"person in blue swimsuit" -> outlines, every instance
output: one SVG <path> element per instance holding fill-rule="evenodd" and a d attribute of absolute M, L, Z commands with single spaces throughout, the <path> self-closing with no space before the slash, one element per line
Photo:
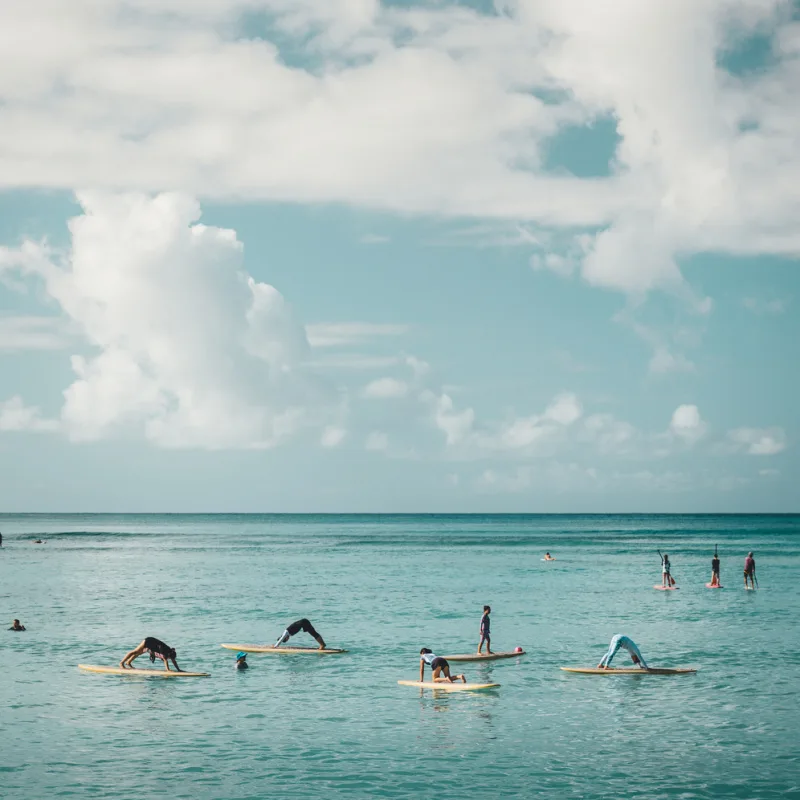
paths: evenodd
<path fill-rule="evenodd" d="M 634 664 L 647 671 L 648 667 L 642 655 L 637 646 L 629 637 L 617 633 L 611 640 L 608 650 L 597 666 L 600 669 L 610 669 L 610 664 L 615 655 L 621 649 L 628 651 Z"/>

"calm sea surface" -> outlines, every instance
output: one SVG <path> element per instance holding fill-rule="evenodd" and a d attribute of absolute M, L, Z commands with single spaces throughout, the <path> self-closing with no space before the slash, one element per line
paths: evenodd
<path fill-rule="evenodd" d="M 771 798 L 800 796 L 800 516 L 362 516 L 0 515 L 0 623 L 21 618 L 27 633 L 0 632 L 0 797 L 17 799 L 154 797 L 239 800 L 262 798 L 484 798 L 488 796 L 572 798 Z M 417 677 L 420 646 L 451 653 L 476 649 L 482 604 L 491 604 L 494 649 L 524 646 L 529 655 L 503 662 L 463 665 L 469 679 L 502 684 L 486 694 L 442 694 L 397 685 L 397 679 Z M 164 681 L 80 673 L 78 662 L 112 665 L 149 634 L 176 646 L 181 668 L 211 672 L 211 678 Z M 219 647 L 220 642 L 273 642 L 290 621 L 308 616 L 330 645 L 349 648 L 345 656 L 249 656 L 250 671 L 234 671 L 234 654 Z M 559 665 L 594 666 L 615 632 L 632 636 L 652 666 L 698 666 L 696 676 L 595 677 L 563 674 Z M 654 592 L 661 575 L 657 549 L 669 552 L 680 591 Z M 742 564 L 748 550 L 755 550 L 760 591 L 742 590 Z M 724 591 L 706 590 L 714 544 L 719 545 Z M 553 564 L 539 560 L 548 549 L 559 559 Z M 293 643 L 314 644 L 301 633 Z"/>

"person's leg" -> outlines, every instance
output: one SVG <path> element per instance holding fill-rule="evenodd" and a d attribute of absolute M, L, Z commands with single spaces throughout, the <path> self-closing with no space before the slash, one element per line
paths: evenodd
<path fill-rule="evenodd" d="M 442 667 L 438 665 L 432 670 L 432 682 L 440 682 L 440 676 L 442 672 Z"/>
<path fill-rule="evenodd" d="M 138 647 L 130 651 L 126 654 L 120 663 L 120 667 L 125 668 L 131 666 L 133 661 L 145 652 L 145 642 L 143 640 Z"/>
<path fill-rule="evenodd" d="M 638 659 L 638 665 L 644 669 L 648 669 L 647 664 L 639 650 L 638 646 L 631 642 L 628 647 L 629 652 L 633 655 Z"/>
<path fill-rule="evenodd" d="M 481 636 L 477 653 L 480 654 L 482 653 L 482 649 L 485 641 L 486 641 L 486 636 L 482 634 L 481 635 Z"/>
<path fill-rule="evenodd" d="M 490 635 L 486 635 L 485 639 L 486 641 L 487 650 L 487 654 L 492 654 L 491 647 L 491 639 Z"/>
<path fill-rule="evenodd" d="M 300 622 L 302 630 L 314 638 L 320 646 L 320 649 L 326 649 L 326 645 L 324 641 L 310 622 L 309 620 L 303 618 Z"/>

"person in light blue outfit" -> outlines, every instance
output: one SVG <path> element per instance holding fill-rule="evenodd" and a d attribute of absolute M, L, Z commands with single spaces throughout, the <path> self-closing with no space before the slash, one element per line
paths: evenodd
<path fill-rule="evenodd" d="M 628 651 L 631 656 L 632 661 L 641 668 L 646 670 L 648 667 L 636 644 L 628 637 L 617 633 L 611 640 L 608 650 L 598 665 L 598 669 L 609 669 L 611 661 L 620 649 L 624 649 Z"/>

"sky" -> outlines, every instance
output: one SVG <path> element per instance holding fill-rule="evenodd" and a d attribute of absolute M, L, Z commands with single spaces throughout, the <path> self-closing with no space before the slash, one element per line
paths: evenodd
<path fill-rule="evenodd" d="M 800 9 L 786 0 L 672 0 L 666 2 L 567 0 L 31 0 L 0 5 L 0 512 L 797 512 L 800 297 Z"/>

